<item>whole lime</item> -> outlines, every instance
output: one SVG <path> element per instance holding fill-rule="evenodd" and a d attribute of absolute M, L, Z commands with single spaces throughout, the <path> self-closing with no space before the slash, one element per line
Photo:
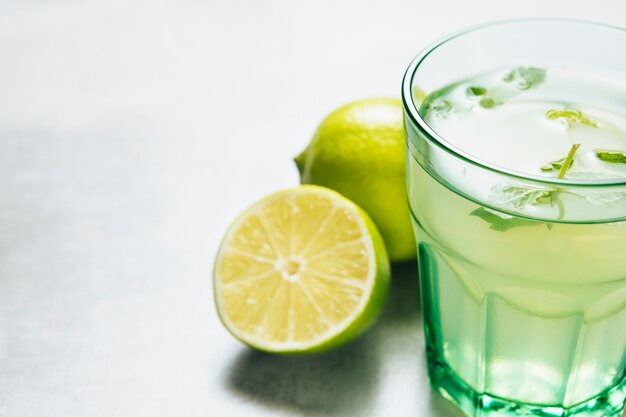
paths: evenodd
<path fill-rule="evenodd" d="M 324 186 L 335 190 L 352 200 L 368 213 L 380 231 L 385 243 L 391 261 L 401 261 L 415 258 L 416 250 L 405 189 L 405 150 L 403 128 L 402 103 L 399 99 L 385 98 L 377 98 L 356 101 L 339 108 L 326 117 L 319 126 L 307 148 L 294 159 L 299 170 L 302 184 L 312 184 Z"/>

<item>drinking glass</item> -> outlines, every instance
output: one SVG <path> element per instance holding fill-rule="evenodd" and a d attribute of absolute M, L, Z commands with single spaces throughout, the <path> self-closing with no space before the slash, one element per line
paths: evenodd
<path fill-rule="evenodd" d="M 530 19 L 489 24 L 454 34 L 424 50 L 409 65 L 402 83 L 407 151 L 407 190 L 417 244 L 420 281 L 429 376 L 433 387 L 472 417 L 517 416 L 588 416 L 617 417 L 622 413 L 626 396 L 626 189 L 626 179 L 595 181 L 556 179 L 520 173 L 494 163 L 479 160 L 446 140 L 426 123 L 420 105 L 425 93 L 435 91 L 453 82 L 500 68 L 527 66 L 546 68 L 579 68 L 626 81 L 626 32 L 616 27 L 577 21 L 546 19 Z M 504 186 L 559 190 L 562 202 L 539 213 L 527 207 L 504 207 L 488 199 L 493 187 Z M 610 200 L 614 204 L 596 204 Z"/>

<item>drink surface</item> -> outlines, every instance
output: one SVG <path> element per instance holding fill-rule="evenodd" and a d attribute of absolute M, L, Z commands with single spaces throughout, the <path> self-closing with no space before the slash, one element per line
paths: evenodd
<path fill-rule="evenodd" d="M 619 216 L 626 217 L 626 197 L 619 191 L 587 196 L 592 190 L 569 192 L 559 188 L 510 185 L 506 176 L 493 173 L 493 182 L 480 183 L 463 169 L 445 166 L 448 159 L 441 157 L 415 131 L 407 130 L 409 142 L 407 189 L 418 246 L 429 360 L 432 369 L 449 369 L 451 375 L 470 391 L 513 402 L 571 410 L 586 402 L 616 414 L 626 394 L 626 288 L 626 221 L 568 221 L 565 213 L 610 208 Z M 549 178 L 597 180 L 626 178 L 626 157 L 621 154 L 626 148 L 626 90 L 622 83 L 574 70 L 520 68 L 492 73 L 452 84 L 427 96 L 420 112 L 430 126 L 449 143 L 478 159 L 519 172 Z M 561 170 L 574 144 L 580 144 L 566 170 Z M 485 199 L 465 197 L 488 187 Z M 445 388 L 451 397 L 457 398 L 451 388 Z M 562 415 L 580 415 L 569 410 Z"/>
<path fill-rule="evenodd" d="M 594 180 L 626 178 L 626 81 L 601 76 L 592 72 L 559 68 L 518 67 L 513 69 L 495 71 L 452 84 L 430 95 L 420 110 L 427 123 L 448 142 L 476 158 L 521 173 L 555 178 L 559 175 L 562 164 L 574 144 L 581 144 L 563 178 L 569 179 Z"/>

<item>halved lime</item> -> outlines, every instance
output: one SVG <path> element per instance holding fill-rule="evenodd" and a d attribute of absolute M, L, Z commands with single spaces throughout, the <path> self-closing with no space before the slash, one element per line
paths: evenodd
<path fill-rule="evenodd" d="M 214 271 L 215 300 L 218 312 L 225 327 L 237 338 L 250 346 L 265 351 L 285 353 L 318 352 L 342 344 L 359 334 L 373 322 L 380 312 L 388 291 L 390 270 L 388 258 L 381 236 L 367 214 L 353 203 L 334 191 L 318 186 L 303 186 L 271 195 L 252 206 L 235 221 L 226 234 L 217 255 Z"/>

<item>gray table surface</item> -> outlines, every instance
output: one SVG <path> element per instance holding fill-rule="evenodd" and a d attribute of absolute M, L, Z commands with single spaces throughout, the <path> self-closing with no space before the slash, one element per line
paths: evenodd
<path fill-rule="evenodd" d="M 424 366 L 422 330 L 415 267 L 411 264 L 395 266 L 391 296 L 379 323 L 361 338 L 339 350 L 318 356 L 284 358 L 253 352 L 234 340 L 221 326 L 214 311 L 210 278 L 213 258 L 222 235 L 231 220 L 249 204 L 268 193 L 297 184 L 297 173 L 290 159 L 304 147 L 322 116 L 344 102 L 367 96 L 397 96 L 404 68 L 421 47 L 450 31 L 487 20 L 532 15 L 566 16 L 591 19 L 626 26 L 626 14 L 611 0 L 524 1 L 519 3 L 491 1 L 455 2 L 326 0 L 303 2 L 285 0 L 181 1 L 21 1 L 0 0 L 0 417 L 295 416 L 403 416 L 458 417 L 460 413 L 429 389 Z"/>

